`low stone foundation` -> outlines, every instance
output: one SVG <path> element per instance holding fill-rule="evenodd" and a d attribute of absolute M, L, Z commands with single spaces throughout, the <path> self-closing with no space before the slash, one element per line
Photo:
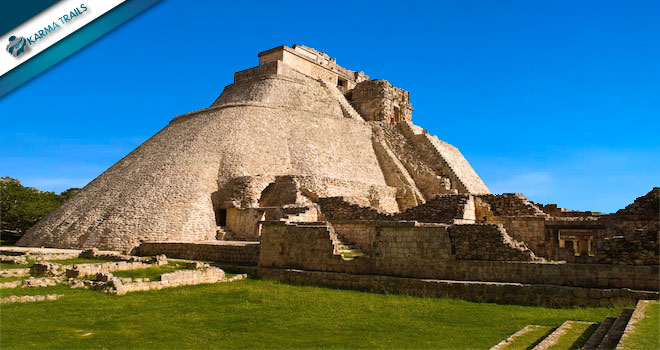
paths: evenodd
<path fill-rule="evenodd" d="M 290 269 L 256 268 L 252 271 L 254 277 L 275 280 L 295 284 L 359 290 L 381 293 L 391 293 L 430 297 L 443 297 L 456 298 L 470 301 L 549 306 L 556 307 L 581 306 L 596 306 L 611 305 L 617 303 L 631 303 L 641 299 L 659 299 L 659 292 L 630 290 L 626 288 L 616 289 L 607 289 L 572 287 L 543 284 L 531 284 L 496 282 L 482 282 L 408 278 L 373 275 L 356 275 L 344 273 L 325 272 Z"/>
<path fill-rule="evenodd" d="M 0 289 L 20 288 L 41 287 L 45 287 L 54 286 L 61 282 L 61 279 L 51 278 L 29 278 L 29 279 L 13 281 L 8 282 L 0 283 Z"/>
<path fill-rule="evenodd" d="M 84 276 L 92 275 L 100 273 L 116 271 L 122 271 L 147 268 L 159 265 L 157 264 L 148 264 L 140 262 L 129 262 L 121 261 L 119 262 L 113 262 L 97 264 L 86 264 L 74 265 L 70 268 L 66 270 L 66 277 L 71 278 L 78 278 Z"/>
<path fill-rule="evenodd" d="M 24 256 L 12 256 L 0 255 L 0 263 L 17 264 L 27 264 L 27 258 Z"/>
<path fill-rule="evenodd" d="M 259 257 L 259 250 L 260 246 L 259 242 L 237 241 L 210 241 L 206 242 L 144 242 L 138 248 L 138 253 L 142 255 L 149 255 L 164 254 L 171 258 L 212 261 L 250 265 L 257 265 Z"/>
<path fill-rule="evenodd" d="M 50 300 L 54 300 L 58 299 L 62 297 L 62 295 L 50 294 L 49 295 L 19 296 L 11 296 L 0 299 L 0 304 L 17 303 L 33 302 Z"/>
<path fill-rule="evenodd" d="M 0 270 L 0 277 L 20 277 L 29 276 L 30 274 L 30 269 L 28 268 L 18 268 L 16 269 L 8 269 Z"/>
<path fill-rule="evenodd" d="M 238 275 L 231 278 L 226 278 L 223 270 L 213 267 L 205 267 L 198 270 L 180 270 L 169 273 L 162 274 L 159 281 L 149 281 L 141 280 L 133 282 L 125 283 L 124 279 L 113 277 L 112 274 L 100 274 L 98 278 L 101 280 L 97 287 L 104 290 L 109 293 L 123 295 L 129 292 L 155 290 L 166 288 L 190 285 L 218 283 L 219 282 L 230 282 L 246 278 L 246 275 Z"/>

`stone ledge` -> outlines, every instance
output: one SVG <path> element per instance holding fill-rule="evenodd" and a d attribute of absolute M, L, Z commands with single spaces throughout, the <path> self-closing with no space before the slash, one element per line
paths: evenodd
<path fill-rule="evenodd" d="M 500 282 L 461 281 L 449 280 L 419 279 L 374 275 L 355 275 L 343 273 L 308 271 L 292 269 L 284 269 L 264 268 L 258 267 L 253 269 L 253 276 L 257 278 L 270 279 L 296 284 L 360 290 L 379 293 L 391 293 L 430 297 L 447 297 L 480 302 L 487 302 L 550 306 L 555 307 L 582 306 L 596 306 L 611 305 L 617 303 L 628 303 L 643 299 L 658 299 L 660 294 L 656 292 L 634 290 L 626 288 L 614 289 L 607 289 L 572 287 L 544 284 L 531 284 Z"/>

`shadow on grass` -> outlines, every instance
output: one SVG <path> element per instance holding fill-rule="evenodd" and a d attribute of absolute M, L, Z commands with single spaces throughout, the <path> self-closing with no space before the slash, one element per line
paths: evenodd
<path fill-rule="evenodd" d="M 600 324 L 596 323 L 591 325 L 582 333 L 582 335 L 568 348 L 571 349 L 582 349 L 588 340 L 594 332 L 595 332 L 599 325 Z"/>

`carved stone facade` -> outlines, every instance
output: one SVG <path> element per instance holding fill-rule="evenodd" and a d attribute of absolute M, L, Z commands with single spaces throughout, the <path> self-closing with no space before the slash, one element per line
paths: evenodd
<path fill-rule="evenodd" d="M 381 79 L 359 82 L 352 91 L 347 96 L 353 106 L 364 119 L 368 121 L 383 121 L 391 123 L 396 123 L 404 121 L 410 121 L 412 117 L 412 113 L 413 109 L 409 100 L 409 93 L 402 89 L 393 86 L 385 80 Z"/>

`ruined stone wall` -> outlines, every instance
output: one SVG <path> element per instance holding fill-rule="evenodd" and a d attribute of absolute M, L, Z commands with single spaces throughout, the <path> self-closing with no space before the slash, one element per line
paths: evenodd
<path fill-rule="evenodd" d="M 603 264 L 580 264 L 520 261 L 461 260 L 449 254 L 451 239 L 446 227 L 411 223 L 398 223 L 378 228 L 371 254 L 346 261 L 337 253 L 334 233 L 327 225 L 287 225 L 282 223 L 264 224 L 259 266 L 337 272 L 364 275 L 381 275 L 418 278 L 447 279 L 451 280 L 526 283 L 577 287 L 626 288 L 656 291 L 660 289 L 660 281 L 656 266 L 609 265 Z M 433 247 L 419 243 L 438 244 Z M 429 235 L 423 237 L 421 231 Z"/>
<path fill-rule="evenodd" d="M 265 219 L 265 210 L 257 208 L 237 209 L 239 208 L 228 208 L 226 212 L 226 229 L 231 232 L 233 240 L 251 240 L 258 241 L 260 234 L 260 225 L 257 223 Z"/>
<path fill-rule="evenodd" d="M 639 217 L 660 219 L 660 187 L 654 187 L 650 192 L 643 196 L 637 198 L 634 202 L 622 209 L 617 211 L 616 215 L 621 218 L 626 217 Z"/>
<path fill-rule="evenodd" d="M 464 223 L 474 223 L 474 207 L 471 196 L 467 195 L 440 195 L 429 200 L 425 203 L 393 215 L 396 220 L 412 220 L 421 222 L 436 223 L 453 223 L 457 222 Z"/>
<path fill-rule="evenodd" d="M 660 191 L 655 187 L 651 192 L 639 198 L 632 204 L 614 214 L 599 214 L 587 215 L 592 212 L 579 212 L 560 210 L 553 205 L 540 207 L 520 194 L 486 195 L 476 196 L 475 206 L 477 222 L 497 223 L 502 224 L 510 235 L 517 240 L 522 241 L 537 255 L 545 258 L 576 263 L 610 263 L 634 265 L 658 264 L 660 250 L 657 243 L 657 236 L 660 231 L 660 213 L 656 213 L 660 200 Z M 576 254 L 578 247 L 560 247 L 560 235 L 567 234 L 585 238 L 591 241 L 591 254 Z"/>
<path fill-rule="evenodd" d="M 372 251 L 379 221 L 370 221 L 366 220 L 362 221 L 358 220 L 348 220 L 344 221 L 338 220 L 340 221 L 333 221 L 332 225 L 339 239 L 343 242 L 355 245 L 362 251 L 369 255 Z"/>
<path fill-rule="evenodd" d="M 412 107 L 409 101 L 409 95 L 407 91 L 393 86 L 385 80 L 379 79 L 360 82 L 350 92 L 349 97 L 352 105 L 365 120 L 370 121 L 384 121 L 390 123 L 394 123 L 411 120 Z"/>
<path fill-rule="evenodd" d="M 359 275 L 344 273 L 264 268 L 256 268 L 250 271 L 252 276 L 265 279 L 272 279 L 288 283 L 336 288 L 346 288 L 381 293 L 394 293 L 427 297 L 440 297 L 455 298 L 480 302 L 510 303 L 559 307 L 582 306 L 606 306 L 626 304 L 631 304 L 641 299 L 658 299 L 658 292 L 654 292 L 625 289 L 607 289 L 584 287 L 574 287 L 543 284 L 499 283 L 487 282 L 470 282 L 462 283 L 455 281 L 407 278 L 375 275 Z"/>
<path fill-rule="evenodd" d="M 377 228 L 373 246 L 373 252 L 372 256 L 379 261 L 382 266 L 390 264 L 389 268 L 393 268 L 401 264 L 406 265 L 410 259 L 418 264 L 422 261 L 431 259 L 440 260 L 452 259 L 452 247 L 447 229 L 447 225 L 429 224 L 419 224 L 412 222 L 401 222 L 399 223 L 390 223 L 386 225 L 379 225 Z"/>
<path fill-rule="evenodd" d="M 318 203 L 323 219 L 333 222 L 337 221 L 356 220 L 398 221 L 403 220 L 416 221 L 430 223 L 474 223 L 474 207 L 470 195 L 445 195 L 435 197 L 425 203 L 398 213 L 388 213 L 382 212 L 371 207 L 367 207 L 347 202 L 341 197 L 319 198 Z"/>
<path fill-rule="evenodd" d="M 453 225 L 449 227 L 449 234 L 452 244 L 452 251 L 457 259 L 470 260 L 522 261 L 530 261 L 535 260 L 535 256 L 533 252 L 529 250 L 525 244 L 512 238 L 507 234 L 502 225 L 486 224 L 464 224 L 462 225 Z"/>
<path fill-rule="evenodd" d="M 505 194 L 497 195 L 489 194 L 476 196 L 479 199 L 488 204 L 493 214 L 497 216 L 535 216 L 548 217 L 548 215 L 543 212 L 530 201 L 520 193 L 503 193 Z"/>
<path fill-rule="evenodd" d="M 258 242 L 231 242 L 231 244 L 192 242 L 144 242 L 138 247 L 137 252 L 142 255 L 155 255 L 164 254 L 168 257 L 173 258 L 212 261 L 250 265 L 256 265 L 258 261 L 260 247 Z"/>
<path fill-rule="evenodd" d="M 333 222 L 334 221 L 361 220 L 394 220 L 393 216 L 394 215 L 382 212 L 374 208 L 347 202 L 341 197 L 326 197 L 318 199 L 318 203 L 321 213 L 321 219 Z"/>
<path fill-rule="evenodd" d="M 343 264 L 344 260 L 337 254 L 336 237 L 331 227 L 324 223 L 288 224 L 281 222 L 271 222 L 263 226 L 259 262 L 259 266 L 270 267 L 289 267 L 316 270 L 333 269 L 333 266 Z"/>
<path fill-rule="evenodd" d="M 604 239 L 602 246 L 596 255 L 597 262 L 607 264 L 653 265 L 660 265 L 660 258 L 658 250 L 658 243 L 660 236 L 660 231 L 644 230 L 635 235 L 619 236 Z"/>
<path fill-rule="evenodd" d="M 558 240 L 556 238 L 556 233 L 546 230 L 545 220 L 551 216 L 542 211 L 521 194 L 515 193 L 506 193 L 499 195 L 491 195 L 493 194 L 475 196 L 475 218 L 478 223 L 485 223 L 502 224 L 509 235 L 516 240 L 520 242 L 524 242 L 537 256 L 546 258 L 557 259 Z"/>
<path fill-rule="evenodd" d="M 558 245 L 557 233 L 546 229 L 545 218 L 536 216 L 523 216 L 519 217 L 513 216 L 506 216 L 504 217 L 499 217 L 491 222 L 501 223 L 509 235 L 518 241 L 523 242 L 538 256 L 548 258 L 555 259 Z"/>

